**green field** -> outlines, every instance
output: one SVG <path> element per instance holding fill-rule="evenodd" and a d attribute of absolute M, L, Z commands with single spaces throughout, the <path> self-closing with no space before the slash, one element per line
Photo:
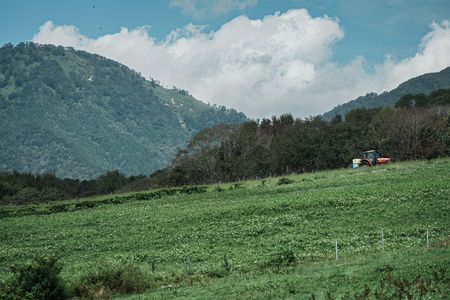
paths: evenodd
<path fill-rule="evenodd" d="M 6 278 L 9 265 L 26 261 L 37 254 L 59 253 L 63 265 L 62 278 L 71 285 L 101 264 L 125 261 L 138 265 L 155 282 L 142 294 L 114 296 L 135 299 L 179 297 L 194 298 L 285 298 L 308 299 L 312 293 L 316 299 L 351 296 L 369 289 L 372 293 L 387 275 L 411 281 L 421 275 L 424 280 L 434 280 L 435 291 L 429 291 L 427 299 L 441 299 L 449 297 L 450 289 L 448 277 L 450 270 L 450 158 L 437 160 L 399 163 L 373 168 L 347 169 L 288 176 L 294 183 L 278 185 L 279 178 L 270 178 L 227 184 L 209 186 L 204 193 L 201 189 L 145 192 L 136 194 L 116 195 L 37 205 L 0 207 L 0 278 Z M 339 243 L 339 261 L 335 259 L 335 240 Z M 427 249 L 426 235 L 428 228 L 431 248 Z M 384 253 L 381 248 L 381 229 L 384 233 Z M 155 272 L 151 272 L 151 261 L 156 261 Z M 224 268 L 225 254 L 228 266 Z"/>

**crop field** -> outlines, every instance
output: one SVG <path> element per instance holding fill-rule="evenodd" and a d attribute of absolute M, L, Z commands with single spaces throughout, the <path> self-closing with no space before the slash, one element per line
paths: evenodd
<path fill-rule="evenodd" d="M 78 280 L 102 265 L 113 265 L 125 261 L 138 266 L 154 282 L 141 293 L 129 294 L 112 293 L 113 297 L 136 299 L 161 298 L 243 298 L 350 299 L 372 295 L 377 288 L 388 289 L 387 285 L 392 281 L 392 291 L 417 289 L 419 279 L 423 280 L 429 299 L 442 299 L 450 295 L 450 159 L 397 163 L 379 167 L 338 170 L 287 176 L 288 180 L 269 178 L 200 187 L 169 189 L 31 205 L 0 207 L 0 278 L 6 278 L 9 265 L 24 262 L 37 255 L 57 254 L 63 266 L 61 276 L 69 285 L 75 285 Z M 336 260 L 336 240 L 338 244 L 338 260 Z"/>

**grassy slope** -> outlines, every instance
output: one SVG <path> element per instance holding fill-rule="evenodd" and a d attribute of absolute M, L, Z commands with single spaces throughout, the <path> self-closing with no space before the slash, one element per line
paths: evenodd
<path fill-rule="evenodd" d="M 373 299 L 373 294 L 380 283 L 387 277 L 385 270 L 386 266 L 392 267 L 394 271 L 392 273 L 393 278 L 405 278 L 410 281 L 421 275 L 426 279 L 431 279 L 437 270 L 446 269 L 448 275 L 450 261 L 449 248 L 426 250 L 389 251 L 382 254 L 360 255 L 344 258 L 337 262 L 333 261 L 320 261 L 303 263 L 293 268 L 285 268 L 281 271 L 252 272 L 243 274 L 232 274 L 227 277 L 216 280 L 212 283 L 197 283 L 190 287 L 188 283 L 181 287 L 156 289 L 143 294 L 118 296 L 122 299 L 152 299 L 189 298 L 212 299 L 216 298 L 237 299 L 271 299 L 275 298 L 288 299 L 309 299 L 312 294 L 318 299 L 326 299 L 326 292 L 330 293 L 331 299 L 347 297 L 354 299 L 354 294 L 361 294 L 367 286 L 371 289 Z M 441 292 L 430 293 L 426 299 L 447 299 L 450 287 L 444 288 L 440 286 Z M 396 297 L 388 297 L 383 299 L 399 299 Z"/>
<path fill-rule="evenodd" d="M 295 184 L 276 186 L 277 178 L 270 179 L 260 188 L 261 180 L 244 182 L 241 189 L 228 190 L 229 185 L 224 185 L 225 191 L 216 193 L 211 186 L 209 193 L 188 195 L 177 194 L 149 201 L 134 201 L 125 204 L 105 205 L 92 209 L 35 216 L 12 217 L 1 219 L 0 246 L 0 265 L 3 271 L 11 263 L 24 260 L 36 253 L 63 252 L 63 276 L 72 281 L 100 262 L 126 257 L 131 258 L 147 267 L 153 255 L 157 258 L 159 273 L 183 272 L 183 261 L 188 255 L 195 274 L 206 274 L 221 271 L 224 253 L 230 259 L 233 271 L 230 276 L 222 279 L 209 279 L 193 286 L 149 291 L 145 297 L 187 296 L 268 297 L 275 295 L 306 295 L 314 292 L 321 296 L 326 289 L 336 290 L 338 294 L 361 289 L 366 284 L 375 284 L 381 275 L 380 268 L 388 262 L 398 272 L 414 278 L 417 274 L 429 274 L 433 268 L 444 267 L 450 272 L 450 248 L 437 247 L 425 252 L 425 231 L 428 226 L 433 242 L 448 240 L 450 235 L 450 159 L 441 159 L 430 162 L 411 162 L 380 167 L 354 170 L 340 170 L 292 176 Z M 262 266 L 289 247 L 295 254 L 299 263 L 297 267 L 277 273 L 262 271 Z M 386 252 L 381 255 L 379 239 L 381 227 L 385 230 Z M 335 263 L 334 259 L 334 239 L 339 239 L 341 260 Z M 17 208 L 2 206 L 1 210 Z"/>

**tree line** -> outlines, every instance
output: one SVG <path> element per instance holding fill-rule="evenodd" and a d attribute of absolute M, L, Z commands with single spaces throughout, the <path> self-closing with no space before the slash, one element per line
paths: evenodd
<path fill-rule="evenodd" d="M 362 151 L 375 149 L 396 160 L 427 159 L 450 155 L 450 89 L 433 92 L 427 96 L 422 94 L 414 95 L 409 94 L 402 97 L 394 108 L 355 109 L 346 114 L 345 118 L 338 115 L 330 122 L 325 121 L 319 116 L 295 119 L 290 113 L 258 121 L 252 120 L 239 125 L 220 125 L 205 129 L 195 135 L 186 148 L 179 150 L 172 162 L 171 166 L 155 173 L 139 182 L 147 182 L 147 187 L 211 183 L 223 181 L 235 181 L 244 178 L 262 177 L 337 168 L 348 167 L 353 158 L 360 157 Z"/>
<path fill-rule="evenodd" d="M 246 178 L 264 177 L 346 167 L 350 166 L 351 160 L 360 156 L 362 151 L 375 149 L 396 160 L 427 159 L 450 155 L 450 89 L 433 92 L 429 95 L 404 95 L 394 108 L 353 109 L 343 117 L 338 115 L 330 122 L 325 121 L 319 116 L 304 118 L 294 118 L 290 113 L 269 119 L 251 120 L 241 124 L 222 124 L 202 130 L 193 137 L 185 148 L 179 150 L 169 166 L 148 176 L 133 176 L 127 177 L 118 171 L 110 171 L 93 180 L 61 179 L 52 174 L 33 175 L 29 173 L 9 172 L 0 173 L 0 203 L 18 203 L 34 201 L 47 201 L 89 196 L 117 192 L 127 192 L 152 188 L 236 181 Z"/>
<path fill-rule="evenodd" d="M 140 179 L 145 178 L 145 176 L 133 176 L 127 177 L 115 169 L 114 171 L 109 171 L 95 179 L 89 180 L 82 180 L 67 178 L 62 179 L 51 173 L 40 174 L 36 174 L 16 172 L 0 172 L 0 204 L 14 203 L 18 204 L 22 203 L 37 202 L 41 202 L 66 199 L 91 196 L 111 193 L 130 183 Z"/>

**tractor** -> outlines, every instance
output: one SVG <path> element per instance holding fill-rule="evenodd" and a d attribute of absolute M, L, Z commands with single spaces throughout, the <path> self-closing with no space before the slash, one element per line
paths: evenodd
<path fill-rule="evenodd" d="M 387 163 L 391 162 L 391 158 L 385 157 L 375 150 L 371 150 L 367 151 L 364 151 L 362 157 L 363 158 L 357 158 L 352 161 L 353 162 L 352 166 L 353 168 L 357 168 L 361 166 L 367 166 L 371 167 L 371 166 L 387 164 Z"/>

